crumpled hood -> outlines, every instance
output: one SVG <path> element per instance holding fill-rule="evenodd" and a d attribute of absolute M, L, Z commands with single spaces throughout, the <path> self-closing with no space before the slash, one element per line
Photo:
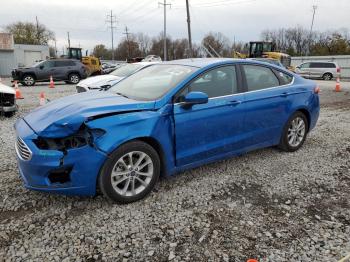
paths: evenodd
<path fill-rule="evenodd" d="M 36 109 L 24 117 L 24 119 L 29 126 L 40 136 L 49 138 L 56 137 L 64 137 L 75 133 L 83 123 L 91 117 L 98 116 L 104 114 L 140 110 L 150 110 L 154 109 L 155 101 L 137 101 L 120 96 L 110 92 L 103 91 L 93 91 L 89 92 L 85 92 L 58 99 Z"/>
<path fill-rule="evenodd" d="M 101 88 L 101 86 L 106 85 L 114 85 L 114 84 L 122 79 L 122 77 L 120 77 L 112 75 L 106 74 L 108 75 L 103 75 L 90 77 L 84 80 L 79 82 L 78 86 L 87 87 L 94 89 L 95 88 Z"/>

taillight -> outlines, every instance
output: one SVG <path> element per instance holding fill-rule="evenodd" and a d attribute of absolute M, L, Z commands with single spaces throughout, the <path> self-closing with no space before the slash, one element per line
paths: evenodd
<path fill-rule="evenodd" d="M 340 67 L 337 67 L 337 73 L 340 73 L 341 69 Z"/>
<path fill-rule="evenodd" d="M 320 90 L 320 87 L 318 86 L 317 85 L 314 89 L 314 93 L 317 94 L 319 94 Z"/>

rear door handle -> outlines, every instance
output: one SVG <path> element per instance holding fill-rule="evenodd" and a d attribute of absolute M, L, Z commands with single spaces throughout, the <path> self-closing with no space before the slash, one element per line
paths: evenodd
<path fill-rule="evenodd" d="M 286 97 L 291 94 L 287 92 L 283 92 L 283 93 L 279 95 L 282 97 Z"/>
<path fill-rule="evenodd" d="M 236 106 L 242 103 L 241 101 L 237 100 L 231 100 L 233 101 L 229 101 L 230 106 Z"/>

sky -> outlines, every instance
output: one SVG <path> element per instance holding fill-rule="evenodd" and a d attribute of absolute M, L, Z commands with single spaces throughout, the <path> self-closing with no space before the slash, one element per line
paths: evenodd
<path fill-rule="evenodd" d="M 70 31 L 71 46 L 79 46 L 90 52 L 96 44 L 103 44 L 111 48 L 111 31 L 107 22 L 107 15 L 112 11 L 116 18 L 114 33 L 114 40 L 115 46 L 124 37 L 125 27 L 132 33 L 142 32 L 151 36 L 157 36 L 163 29 L 163 7 L 157 3 L 164 0 L 35 0 L 0 0 L 0 32 L 8 24 L 18 21 L 26 21 L 35 22 L 36 15 L 40 22 L 55 33 L 57 46 L 59 52 L 68 45 L 67 40 L 67 32 Z M 348 16 L 350 12 L 350 0 L 189 0 L 190 8 L 192 35 L 193 42 L 200 42 L 204 35 L 210 31 L 216 32 L 220 31 L 232 41 L 248 41 L 259 40 L 261 32 L 266 29 L 274 29 L 292 27 L 300 25 L 310 30 L 313 11 L 312 5 L 317 5 L 314 24 L 314 31 L 323 31 L 344 28 L 350 28 L 350 20 Z M 167 6 L 167 34 L 174 38 L 187 37 L 186 9 L 185 0 L 165 0 L 172 6 Z"/>

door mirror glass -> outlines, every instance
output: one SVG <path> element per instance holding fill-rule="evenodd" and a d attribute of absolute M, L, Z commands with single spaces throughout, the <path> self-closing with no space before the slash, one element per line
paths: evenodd
<path fill-rule="evenodd" d="M 208 95 L 205 93 L 201 92 L 197 92 L 193 91 L 195 92 L 191 92 L 184 96 L 183 102 L 187 105 L 204 104 L 208 102 Z"/>
<path fill-rule="evenodd" d="M 40 67 L 39 67 L 41 70 L 44 69 L 44 65 L 40 65 Z"/>

